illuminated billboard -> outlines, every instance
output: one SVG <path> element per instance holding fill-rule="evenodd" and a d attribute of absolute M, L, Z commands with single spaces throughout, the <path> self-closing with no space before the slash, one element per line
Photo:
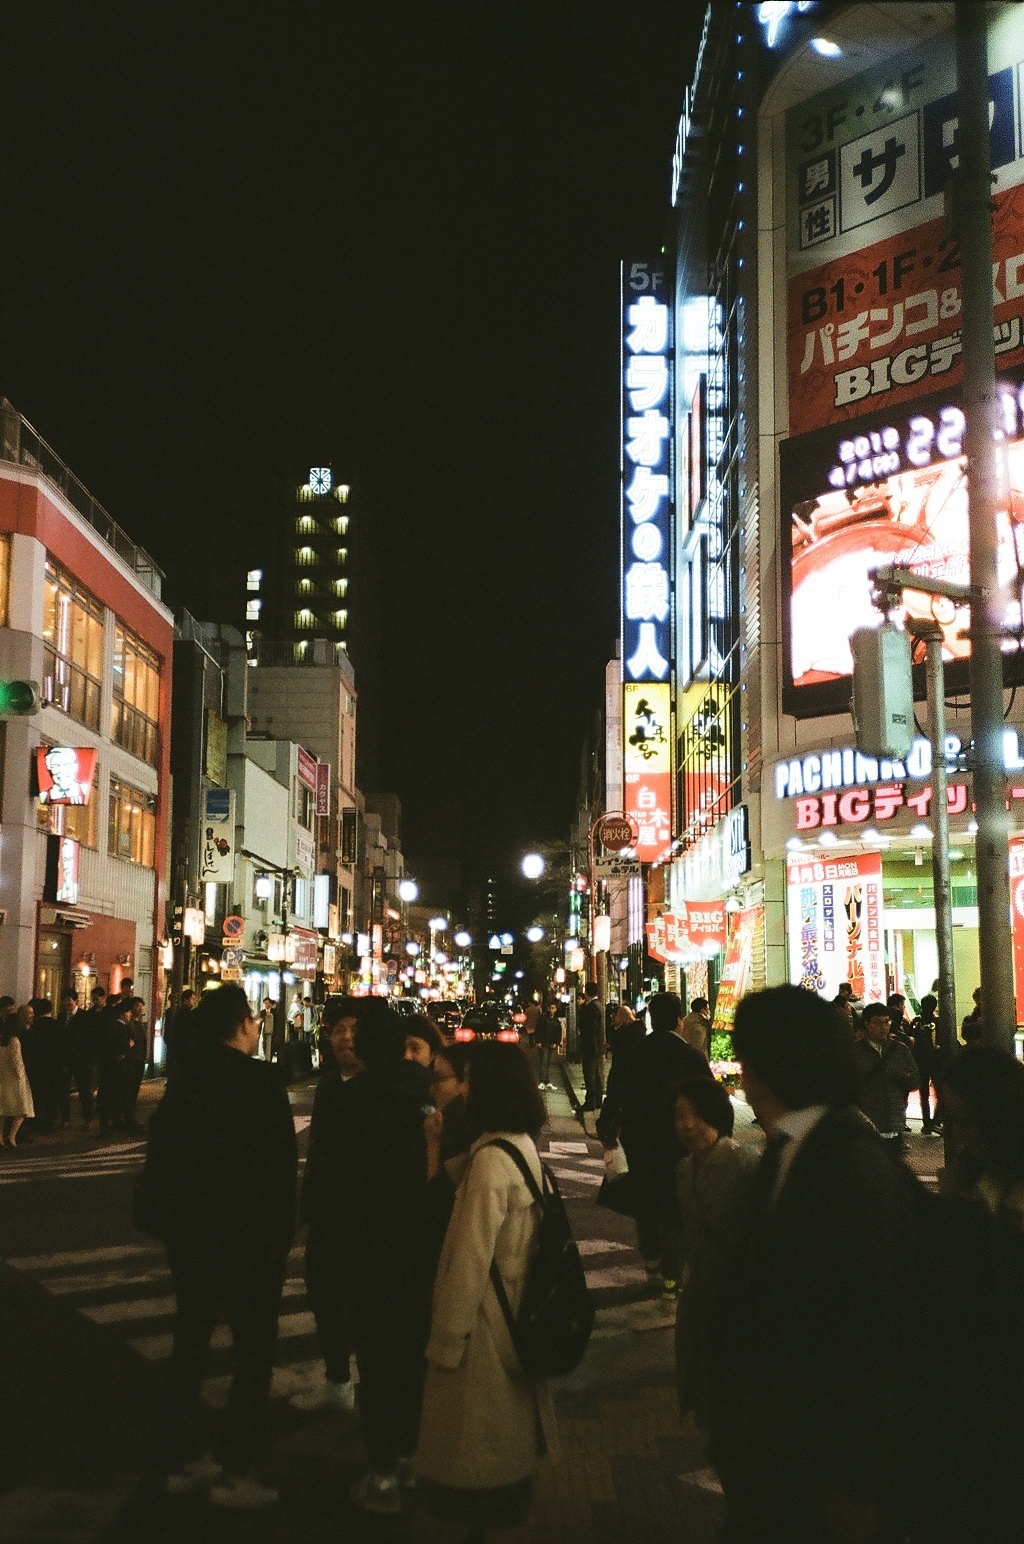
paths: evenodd
<path fill-rule="evenodd" d="M 95 748 L 75 748 L 63 746 L 39 746 L 35 752 L 35 770 L 39 801 L 43 804 L 84 806 L 89 803 L 93 785 L 98 753 Z"/>
<path fill-rule="evenodd" d="M 851 982 L 855 996 L 867 1001 L 885 1001 L 884 922 L 881 854 L 865 853 L 835 859 L 791 858 L 787 865 L 787 897 L 790 973 L 793 982 L 830 1000 L 838 994 L 840 983 Z"/>
<path fill-rule="evenodd" d="M 673 608 L 671 586 L 673 368 L 674 342 L 667 276 L 663 263 L 635 260 L 622 264 L 621 291 L 621 517 L 622 573 L 621 604 L 624 810 L 638 827 L 637 854 L 645 863 L 665 857 L 671 848 L 672 772 L 672 724 L 670 674 L 672 658 Z"/>
<path fill-rule="evenodd" d="M 962 379 L 960 250 L 945 220 L 944 189 L 957 164 L 957 114 L 954 34 L 950 30 L 789 109 L 786 116 L 789 432 L 795 436 L 878 408 L 888 414 L 919 395 L 956 385 Z M 990 154 L 993 173 L 993 262 L 995 345 L 1005 367 L 1024 362 L 1024 130 L 1020 86 L 1024 65 L 1024 24 L 1019 7 L 995 8 L 989 31 Z"/>
<path fill-rule="evenodd" d="M 849 639 L 855 628 L 877 626 L 882 615 L 873 605 L 870 571 L 885 565 L 903 566 L 928 578 L 969 584 L 969 532 L 963 414 L 953 393 L 924 396 L 902 411 L 843 423 L 784 443 L 781 448 L 783 623 L 785 648 L 784 709 L 798 716 L 849 709 L 852 660 Z M 1007 508 L 997 516 L 997 562 L 1000 583 L 1016 588 L 1016 598 L 1008 601 L 1004 623 L 1014 629 L 1021 627 L 1019 572 L 1024 556 L 1024 372 L 997 382 L 1009 488 Z M 951 690 L 966 690 L 969 610 L 941 602 L 934 610 L 942 629 Z M 908 590 L 893 618 L 933 616 L 932 598 Z"/>

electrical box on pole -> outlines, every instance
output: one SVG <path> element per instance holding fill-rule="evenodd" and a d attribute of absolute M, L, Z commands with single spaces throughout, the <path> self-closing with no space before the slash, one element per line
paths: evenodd
<path fill-rule="evenodd" d="M 914 734 L 914 710 L 910 639 L 907 633 L 889 621 L 876 628 L 860 628 L 850 638 L 854 664 L 853 679 L 853 715 L 857 750 L 872 757 L 903 760 L 909 752 Z"/>

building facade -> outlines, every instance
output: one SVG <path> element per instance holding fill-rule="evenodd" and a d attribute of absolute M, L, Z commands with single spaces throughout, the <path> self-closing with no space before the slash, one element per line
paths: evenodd
<path fill-rule="evenodd" d="M 917 679 L 919 734 L 905 760 L 882 762 L 857 754 L 850 708 L 853 630 L 880 624 L 870 572 L 889 563 L 961 584 L 969 577 L 957 233 L 947 223 L 943 191 L 958 162 L 954 8 L 912 4 L 709 7 L 694 76 L 686 91 L 673 159 L 674 516 L 672 596 L 673 844 L 662 891 L 648 873 L 648 940 L 670 979 L 717 1000 L 716 1023 L 726 1029 L 737 994 L 764 981 L 798 981 L 830 996 L 844 980 L 872 999 L 898 989 L 919 1000 L 938 975 L 930 853 L 935 824 L 923 680 Z M 1006 503 L 995 532 L 1009 638 L 1021 635 L 1018 447 L 1023 443 L 1024 327 L 1020 254 L 1024 249 L 1024 140 L 1019 85 L 1024 62 L 1024 17 L 1006 4 L 988 8 L 994 220 L 994 354 L 1004 438 Z M 944 630 L 957 1012 L 963 1015 L 979 978 L 965 607 L 934 608 L 930 596 L 907 589 L 892 619 L 934 615 Z M 1008 644 L 1004 706 L 1012 885 L 1024 871 L 1024 722 L 1014 685 L 1018 648 Z"/>
<path fill-rule="evenodd" d="M 170 731 L 173 619 L 160 597 L 161 574 L 149 556 L 126 536 L 17 411 L 4 401 L 0 413 L 0 676 L 39 683 L 40 711 L 3 722 L 0 888 L 0 984 L 19 1000 L 75 989 L 83 1001 L 93 985 L 116 990 L 127 976 L 156 1017 L 162 1009 L 170 812 Z"/>

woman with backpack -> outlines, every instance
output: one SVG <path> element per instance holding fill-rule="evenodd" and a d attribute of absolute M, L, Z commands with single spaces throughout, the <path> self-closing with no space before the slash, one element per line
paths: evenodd
<path fill-rule="evenodd" d="M 521 1166 L 498 1142 L 516 1149 L 539 1191 L 544 1181 L 535 1141 L 546 1115 L 526 1057 L 518 1046 L 483 1041 L 470 1048 L 465 1118 L 473 1139 L 469 1153 L 449 1160 L 449 1171 L 458 1186 L 452 1217 L 444 1241 L 434 1290 L 426 1385 L 416 1464 L 421 1507 L 421 1539 L 460 1542 L 474 1529 L 509 1542 L 525 1535 L 537 1459 L 552 1449 L 554 1438 L 553 1408 L 547 1383 L 524 1375 L 491 1272 L 495 1265 L 513 1316 L 520 1305 L 541 1216 Z"/>

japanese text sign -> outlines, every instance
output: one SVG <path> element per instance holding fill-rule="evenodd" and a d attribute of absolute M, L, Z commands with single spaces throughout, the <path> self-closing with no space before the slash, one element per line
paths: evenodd
<path fill-rule="evenodd" d="M 792 857 L 787 866 L 789 953 L 790 978 L 794 982 L 829 999 L 836 997 L 841 983 L 851 981 L 855 995 L 867 1001 L 885 999 L 884 934 L 881 854 L 865 853 L 832 860 Z"/>

